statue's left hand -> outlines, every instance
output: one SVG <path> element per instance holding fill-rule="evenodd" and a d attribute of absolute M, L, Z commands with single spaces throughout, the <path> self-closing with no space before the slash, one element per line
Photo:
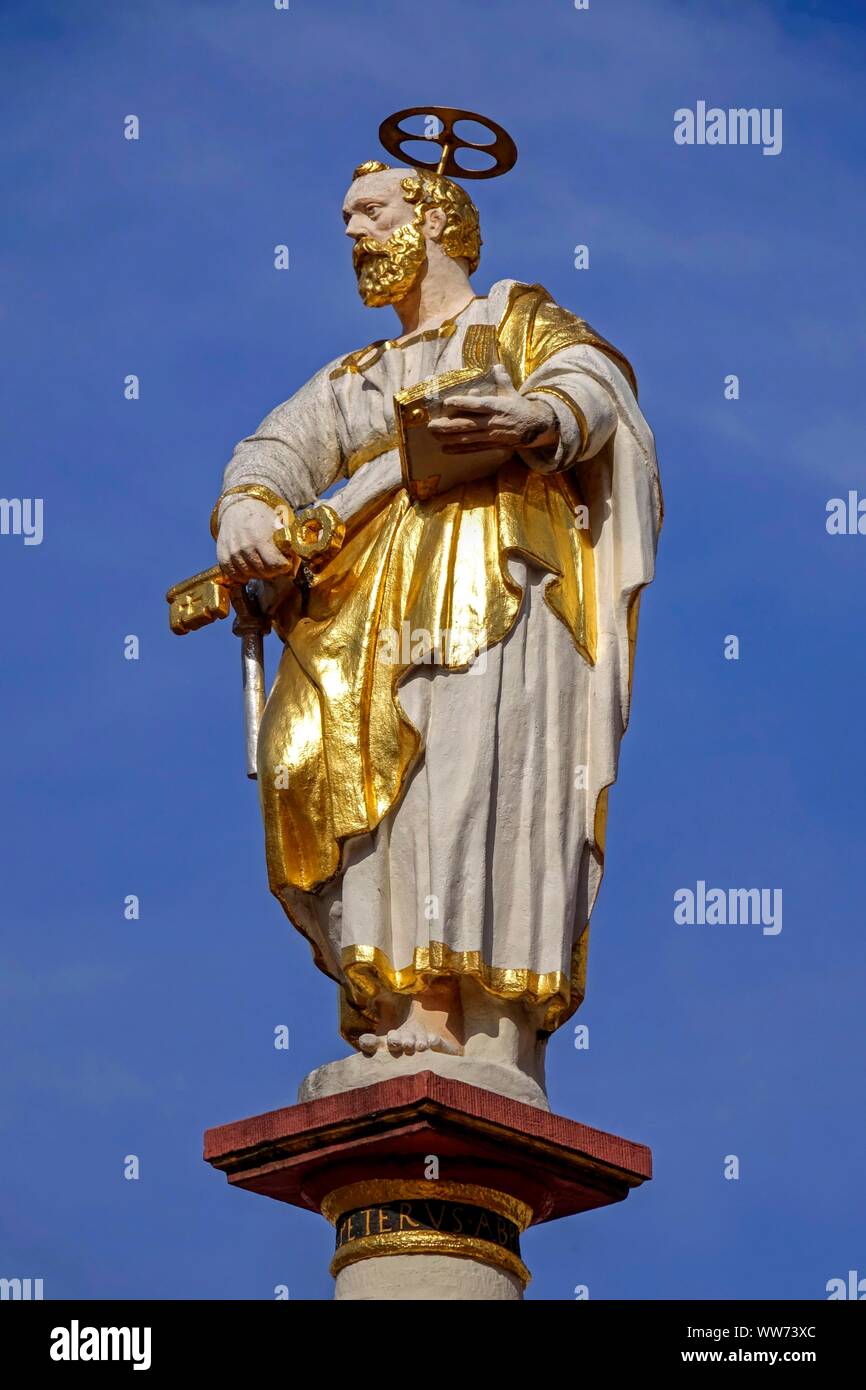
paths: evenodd
<path fill-rule="evenodd" d="M 495 395 L 453 395 L 443 404 L 441 417 L 431 421 L 428 427 L 446 453 L 472 452 L 493 447 L 520 449 L 547 449 L 558 443 L 558 424 L 555 413 L 549 404 L 521 395 L 513 386 L 503 367 L 497 367 L 500 393 Z"/>

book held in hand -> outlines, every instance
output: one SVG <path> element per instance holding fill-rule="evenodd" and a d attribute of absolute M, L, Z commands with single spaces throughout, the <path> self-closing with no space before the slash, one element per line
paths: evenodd
<path fill-rule="evenodd" d="M 395 420 L 404 482 L 411 496 L 417 500 L 424 500 L 496 471 L 514 452 L 501 446 L 458 453 L 445 452 L 441 443 L 428 427 L 431 421 L 448 413 L 443 408 L 452 398 L 460 396 L 494 396 L 501 393 L 500 376 L 494 369 L 498 363 L 494 331 L 491 327 L 489 334 L 476 333 L 464 353 L 464 358 L 474 364 L 431 378 L 394 395 Z M 477 329 L 486 329 L 487 325 L 477 325 Z"/>

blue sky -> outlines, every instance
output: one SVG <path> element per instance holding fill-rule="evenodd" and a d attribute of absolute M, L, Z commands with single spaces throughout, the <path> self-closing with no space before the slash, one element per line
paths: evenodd
<path fill-rule="evenodd" d="M 590 1050 L 576 1051 L 569 1025 L 549 1048 L 553 1108 L 654 1147 L 656 1179 L 619 1206 L 530 1232 L 531 1298 L 569 1299 L 579 1283 L 595 1298 L 822 1298 L 827 1280 L 866 1267 L 862 1056 L 864 771 L 864 537 L 826 534 L 826 501 L 866 487 L 863 457 L 863 13 L 859 4 L 596 0 L 582 13 L 567 0 L 487 3 L 297 0 L 283 13 L 266 0 L 150 0 L 150 4 L 6 0 L 0 31 L 10 62 L 1 95 L 4 140 L 2 496 L 45 498 L 43 545 L 0 535 L 7 622 L 0 688 L 3 790 L 0 1129 L 0 1276 L 44 1277 L 46 1297 L 270 1298 L 280 1282 L 296 1297 L 329 1297 L 330 1231 L 319 1218 L 229 1189 L 200 1159 L 203 1128 L 288 1103 L 309 1069 L 338 1055 L 335 994 L 267 892 L 255 790 L 243 777 L 238 655 L 227 625 L 177 641 L 167 627 L 164 588 L 212 561 L 207 520 L 231 446 L 328 359 L 390 332 L 390 311 L 367 311 L 358 300 L 339 209 L 352 166 L 379 153 L 376 132 L 385 114 L 427 100 L 485 111 L 512 132 L 521 156 L 509 177 L 475 185 L 485 240 L 478 290 L 505 276 L 542 282 L 631 357 L 659 450 L 667 507 L 656 582 L 643 601 L 633 717 L 610 810 L 607 875 L 593 924 L 587 1002 L 575 1021 L 590 1025 Z M 672 894 L 697 883 L 783 889 L 784 930 L 675 925 Z M 697 103 L 783 108 L 783 148 L 675 146 L 673 112 Z M 273 270 L 274 244 L 290 245 L 291 270 Z M 126 114 L 141 117 L 140 141 L 122 139 Z M 126 374 L 140 375 L 141 400 L 123 400 Z M 590 245 L 590 270 L 573 269 L 575 244 Z M 126 1154 L 140 1156 L 141 1180 L 123 1180 Z M 273 1028 L 290 1026 L 290 1051 L 273 1050 Z M 140 921 L 124 920 L 125 895 L 140 895 Z M 123 659 L 125 635 L 140 637 L 140 661 Z M 740 400 L 724 400 L 724 377 L 739 375 Z M 740 660 L 723 659 L 726 635 L 740 637 Z M 739 1181 L 722 1176 L 728 1154 L 740 1157 Z"/>

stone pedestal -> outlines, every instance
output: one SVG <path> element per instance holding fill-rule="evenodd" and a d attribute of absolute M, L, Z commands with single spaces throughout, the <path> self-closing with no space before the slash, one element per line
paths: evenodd
<path fill-rule="evenodd" d="M 423 1070 L 207 1130 L 203 1156 L 235 1186 L 323 1214 L 336 1227 L 336 1250 L 331 1266 L 337 1299 L 518 1300 L 530 1277 L 520 1255 L 520 1234 L 529 1226 L 623 1200 L 632 1188 L 651 1178 L 651 1153 L 646 1147 L 455 1079 Z"/>

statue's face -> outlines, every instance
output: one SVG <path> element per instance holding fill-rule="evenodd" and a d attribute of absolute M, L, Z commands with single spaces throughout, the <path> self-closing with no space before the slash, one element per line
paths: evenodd
<path fill-rule="evenodd" d="M 427 261 L 427 244 L 423 223 L 417 219 L 415 207 L 406 202 L 401 181 L 408 171 L 388 170 L 362 176 L 351 185 L 343 205 L 343 213 L 347 234 L 354 240 L 353 261 L 362 298 L 369 307 L 378 307 L 396 302 L 405 297 L 422 275 Z"/>

